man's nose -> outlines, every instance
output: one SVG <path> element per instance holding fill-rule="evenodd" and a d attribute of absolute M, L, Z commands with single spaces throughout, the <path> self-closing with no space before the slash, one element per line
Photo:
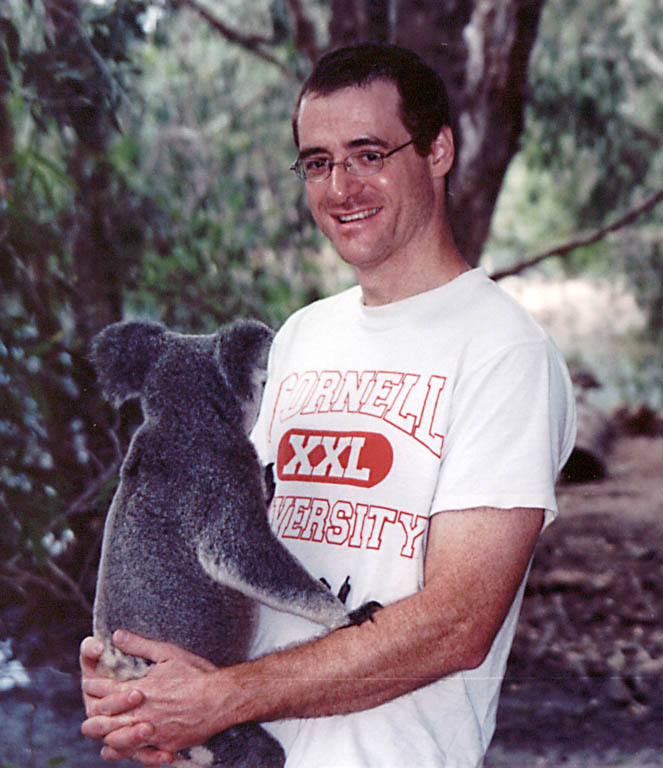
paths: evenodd
<path fill-rule="evenodd" d="M 361 178 L 348 172 L 343 163 L 341 162 L 333 164 L 328 182 L 327 194 L 331 197 L 343 199 L 361 187 L 363 183 Z"/>

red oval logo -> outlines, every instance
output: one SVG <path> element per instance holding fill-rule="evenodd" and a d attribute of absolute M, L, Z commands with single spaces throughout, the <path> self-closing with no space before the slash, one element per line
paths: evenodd
<path fill-rule="evenodd" d="M 393 464 L 393 450 L 389 442 L 383 435 L 369 432 L 344 432 L 291 429 L 284 434 L 279 444 L 277 459 L 277 475 L 280 480 L 343 484 L 369 488 L 375 486 L 387 476 Z"/>

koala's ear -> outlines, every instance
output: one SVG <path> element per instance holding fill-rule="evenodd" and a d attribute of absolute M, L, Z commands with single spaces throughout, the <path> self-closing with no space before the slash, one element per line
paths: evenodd
<path fill-rule="evenodd" d="M 94 337 L 92 344 L 92 361 L 103 391 L 118 405 L 128 398 L 140 396 L 147 372 L 159 353 L 165 330 L 160 324 L 149 321 L 127 321 L 111 324 Z"/>
<path fill-rule="evenodd" d="M 263 378 L 266 371 L 268 354 L 274 332 L 267 326 L 257 320 L 238 320 L 228 327 L 222 329 L 218 332 L 215 353 L 217 362 L 233 392 L 242 401 L 253 398 L 257 378 Z"/>

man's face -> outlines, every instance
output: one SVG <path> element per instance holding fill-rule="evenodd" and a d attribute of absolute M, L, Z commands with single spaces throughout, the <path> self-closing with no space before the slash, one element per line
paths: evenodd
<path fill-rule="evenodd" d="M 420 157 L 412 144 L 386 159 L 380 173 L 360 178 L 348 173 L 342 165 L 334 165 L 330 178 L 318 183 L 306 182 L 307 201 L 316 223 L 334 245 L 342 258 L 360 271 L 381 265 L 388 259 L 405 259 L 429 240 L 433 216 L 437 215 L 435 206 L 436 194 L 429 159 Z M 336 162 L 359 150 L 387 152 L 412 139 L 399 117 L 400 100 L 396 86 L 386 81 L 377 81 L 366 87 L 349 87 L 325 96 L 308 95 L 302 101 L 298 121 L 300 156 L 313 152 Z"/>

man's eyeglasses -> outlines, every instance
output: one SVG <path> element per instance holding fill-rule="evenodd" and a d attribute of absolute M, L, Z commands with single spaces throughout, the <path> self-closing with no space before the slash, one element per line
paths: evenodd
<path fill-rule="evenodd" d="M 329 157 L 318 155 L 314 155 L 298 158 L 290 168 L 302 180 L 316 183 L 326 180 L 331 174 L 333 167 L 342 164 L 347 172 L 356 176 L 369 176 L 382 170 L 385 160 L 397 152 L 413 143 L 413 139 L 405 143 L 386 153 L 371 149 L 365 149 L 350 154 L 343 160 L 335 162 Z"/>

